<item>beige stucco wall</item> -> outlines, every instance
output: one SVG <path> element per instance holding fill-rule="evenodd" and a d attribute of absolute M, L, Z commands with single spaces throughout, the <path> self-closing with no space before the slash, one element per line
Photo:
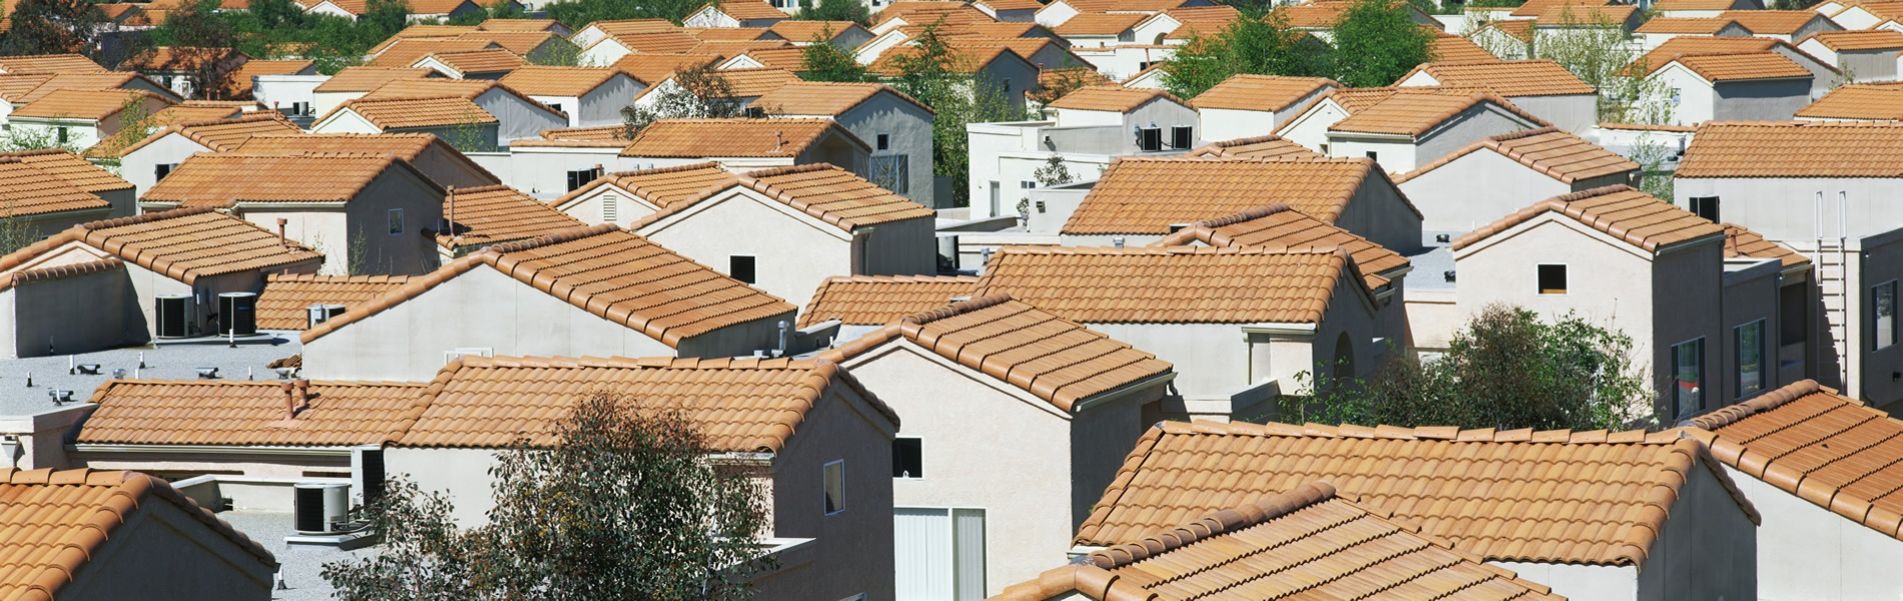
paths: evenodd
<path fill-rule="evenodd" d="M 58 593 L 61 600 L 198 599 L 264 600 L 272 598 L 271 583 L 276 566 L 264 562 L 172 504 L 148 497 L 120 524 Z"/>
<path fill-rule="evenodd" d="M 1267 135 L 1273 133 L 1277 125 L 1275 113 L 1267 111 L 1204 108 L 1199 110 L 1200 135 L 1209 140 L 1216 141 Z"/>
<path fill-rule="evenodd" d="M 155 167 L 162 164 L 179 164 L 195 153 L 210 152 L 209 148 L 182 135 L 174 132 L 122 156 L 119 176 L 135 186 L 136 194 L 141 197 L 157 183 Z"/>
<path fill-rule="evenodd" d="M 635 232 L 712 269 L 729 275 L 733 256 L 753 256 L 756 262 L 756 287 L 803 307 L 821 282 L 830 276 L 855 274 L 854 234 L 818 220 L 781 202 L 764 198 L 750 189 L 734 188 Z"/>
<path fill-rule="evenodd" d="M 1423 214 L 1423 229 L 1431 231 L 1466 232 L 1488 224 L 1520 209 L 1544 199 L 1573 191 L 1573 187 L 1489 149 L 1481 148 L 1398 184 L 1400 188 Z"/>
<path fill-rule="evenodd" d="M 837 116 L 836 121 L 872 149 L 872 156 L 891 155 L 906 155 L 910 178 L 909 189 L 905 196 L 928 207 L 937 207 L 932 173 L 933 155 L 932 135 L 934 115 L 914 103 L 903 100 L 891 93 L 879 93 L 857 106 Z M 876 145 L 879 134 L 888 135 L 888 146 L 886 150 L 878 150 Z M 949 206 L 949 199 L 943 201 Z"/>
<path fill-rule="evenodd" d="M 378 176 L 350 201 L 334 207 L 307 205 L 279 208 L 276 203 L 241 203 L 234 212 L 267 231 L 277 231 L 277 218 L 287 218 L 286 236 L 314 248 L 326 256 L 321 272 L 327 274 L 371 274 L 420 275 L 436 268 L 438 256 L 433 238 L 421 234 L 422 229 L 439 227 L 442 216 L 442 192 L 417 173 L 400 167 L 391 167 Z M 403 231 L 398 234 L 388 234 L 388 211 L 399 208 L 403 213 Z"/>
<path fill-rule="evenodd" d="M 1756 532 L 1758 600 L 1777 601 L 1860 599 L 1893 599 L 1903 597 L 1903 581 L 1895 577 L 1894 561 L 1903 551 L 1903 542 L 1774 487 L 1726 465 L 1727 473 L 1764 517 Z"/>

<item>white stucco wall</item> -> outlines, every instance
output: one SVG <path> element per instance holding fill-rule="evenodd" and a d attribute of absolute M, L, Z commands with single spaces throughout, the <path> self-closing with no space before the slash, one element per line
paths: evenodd
<path fill-rule="evenodd" d="M 1893 560 L 1903 548 L 1902 542 L 1727 466 L 1726 471 L 1764 518 L 1757 531 L 1758 598 L 1768 601 L 1859 599 L 1892 599 L 1903 597 L 1903 582 L 1894 577 Z"/>
<path fill-rule="evenodd" d="M 1398 185 L 1401 190 L 1423 215 L 1422 229 L 1433 231 L 1466 232 L 1493 222 L 1519 209 L 1544 199 L 1573 191 L 1574 187 L 1530 168 L 1491 149 L 1481 148 L 1424 173 L 1420 173 Z"/>

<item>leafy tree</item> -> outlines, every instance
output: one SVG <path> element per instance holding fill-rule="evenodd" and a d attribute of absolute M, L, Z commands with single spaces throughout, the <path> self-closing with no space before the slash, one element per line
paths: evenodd
<path fill-rule="evenodd" d="M 1612 429 L 1628 427 L 1650 407 L 1651 390 L 1631 362 L 1632 340 L 1622 333 L 1610 331 L 1572 314 L 1548 323 L 1527 309 L 1497 305 L 1485 308 L 1458 333 L 1444 355 L 1429 361 L 1406 357 L 1388 361 L 1368 381 L 1319 376 L 1306 397 L 1285 397 L 1280 408 L 1282 421 L 1411 426 L 1450 425 L 1473 428 Z"/>
<path fill-rule="evenodd" d="M 86 0 L 17 0 L 13 5 L 9 26 L 0 42 L 0 55 L 23 55 L 80 53 L 92 56 L 98 52 L 97 42 L 107 19 L 97 5 Z"/>
<path fill-rule="evenodd" d="M 803 79 L 811 81 L 844 82 L 864 82 L 873 79 L 867 69 L 850 53 L 828 42 L 834 34 L 829 27 L 825 27 L 803 51 L 803 69 L 799 74 Z"/>
<path fill-rule="evenodd" d="M 1373 87 L 1390 85 L 1418 65 L 1430 61 L 1433 33 L 1413 21 L 1409 14 L 1409 5 L 1395 0 L 1354 0 L 1334 27 L 1335 80 L 1352 87 Z"/>
<path fill-rule="evenodd" d="M 1600 122 L 1651 124 L 1669 123 L 1673 117 L 1673 108 L 1669 101 L 1670 88 L 1663 81 L 1647 77 L 1651 68 L 1642 61 L 1642 49 L 1623 28 L 1597 12 L 1576 16 L 1570 8 L 1563 8 L 1560 15 L 1561 23 L 1576 25 L 1563 33 L 1541 37 L 1532 50 L 1534 57 L 1553 60 L 1599 91 L 1598 118 Z"/>
<path fill-rule="evenodd" d="M 654 102 L 648 106 L 630 105 L 622 109 L 626 137 L 632 139 L 636 133 L 656 120 L 682 118 L 725 118 L 738 117 L 743 114 L 744 102 L 735 96 L 730 84 L 718 70 L 712 61 L 675 72 L 672 77 L 673 84 L 658 91 Z"/>
<path fill-rule="evenodd" d="M 524 439 L 503 453 L 490 473 L 496 480 L 487 525 L 464 529 L 454 524 L 452 502 L 439 494 L 424 494 L 412 484 L 399 481 L 366 514 L 383 541 L 379 554 L 325 565 L 322 574 L 346 601 L 400 599 L 523 599 L 527 600 L 670 599 L 740 600 L 750 598 L 749 579 L 772 565 L 758 557 L 757 537 L 768 529 L 763 489 L 740 468 L 709 461 L 713 451 L 695 425 L 674 411 L 644 411 L 614 394 L 599 393 L 581 403 L 555 426 L 553 447 L 536 447 Z"/>
<path fill-rule="evenodd" d="M 259 28 L 264 30 L 268 30 L 300 26 L 303 22 L 304 12 L 302 8 L 292 0 L 253 0 L 249 5 L 248 10 L 255 19 Z"/>
<path fill-rule="evenodd" d="M 1054 153 L 1046 161 L 1045 165 L 1035 170 L 1033 174 L 1034 179 L 1043 187 L 1050 187 L 1067 184 L 1073 182 L 1073 177 L 1064 161 L 1062 156 Z"/>
<path fill-rule="evenodd" d="M 792 18 L 802 20 L 843 21 L 849 21 L 863 25 L 869 24 L 870 16 L 868 7 L 863 3 L 857 0 L 831 0 L 821 1 L 816 5 L 804 8 Z"/>
<path fill-rule="evenodd" d="M 559 0 L 544 7 L 545 15 L 577 30 L 595 21 L 646 18 L 664 18 L 678 24 L 694 11 L 705 4 L 707 0 L 648 0 L 641 2 L 628 2 L 624 0 Z"/>
<path fill-rule="evenodd" d="M 1011 102 L 1000 86 L 975 76 L 966 56 L 954 50 L 940 33 L 942 19 L 923 28 L 911 50 L 893 59 L 899 74 L 890 80 L 895 87 L 934 110 L 933 143 L 933 173 L 956 182 L 965 182 L 968 178 L 969 161 L 967 124 L 975 123 L 1023 120 L 1028 117 L 1021 106 Z M 968 206 L 970 190 L 964 185 L 951 186 L 955 193 L 950 206 Z"/>
<path fill-rule="evenodd" d="M 547 66 L 579 66 L 581 58 L 581 48 L 574 44 L 563 40 L 557 42 L 554 46 L 542 52 L 532 54 L 526 58 L 533 64 Z"/>
<path fill-rule="evenodd" d="M 1162 65 L 1164 86 L 1172 93 L 1182 98 L 1191 98 L 1237 74 L 1304 76 L 1328 76 L 1326 48 L 1304 41 L 1305 34 L 1288 29 L 1284 16 L 1272 13 L 1264 19 L 1238 19 L 1213 36 L 1198 36 L 1180 49 L 1173 58 Z"/>
<path fill-rule="evenodd" d="M 380 32 L 384 34 L 379 40 L 394 35 L 408 26 L 409 6 L 406 0 L 368 0 L 365 13 L 356 20 L 374 32 Z"/>

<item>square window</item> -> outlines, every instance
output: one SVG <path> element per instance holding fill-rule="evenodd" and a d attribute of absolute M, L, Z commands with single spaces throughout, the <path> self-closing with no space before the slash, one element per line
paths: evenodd
<path fill-rule="evenodd" d="M 1883 349 L 1895 345 L 1897 338 L 1896 302 L 1898 285 L 1896 281 L 1889 281 L 1874 287 L 1872 294 L 1872 316 L 1874 349 Z"/>
<path fill-rule="evenodd" d="M 1690 211 L 1701 217 L 1713 222 L 1718 222 L 1720 214 L 1719 209 L 1720 204 L 1719 197 L 1713 196 L 1711 197 L 1693 197 L 1689 199 Z"/>
<path fill-rule="evenodd" d="M 57 127 L 56 130 L 57 142 L 61 144 L 65 144 L 69 142 L 69 133 L 67 127 Z"/>
<path fill-rule="evenodd" d="M 889 134 L 877 134 L 876 139 L 876 149 L 881 151 L 889 149 L 890 145 Z"/>
<path fill-rule="evenodd" d="M 1679 417 L 1688 417 L 1702 409 L 1703 383 L 1703 338 L 1675 345 L 1672 349 L 1672 358 L 1674 365 L 1674 386 L 1673 393 L 1675 409 Z"/>
<path fill-rule="evenodd" d="M 580 188 L 597 179 L 601 176 L 604 170 L 599 167 L 587 169 L 567 171 L 567 191 L 573 191 Z"/>
<path fill-rule="evenodd" d="M 922 449 L 922 440 L 918 438 L 902 438 L 894 438 L 892 450 L 893 466 L 893 477 L 903 479 L 916 479 L 923 478 Z"/>
<path fill-rule="evenodd" d="M 1567 267 L 1563 265 L 1538 265 L 1537 270 L 1538 287 L 1540 294 L 1565 294 L 1567 290 Z"/>
<path fill-rule="evenodd" d="M 388 234 L 393 235 L 400 235 L 405 229 L 403 209 L 390 209 L 387 214 L 388 222 Z"/>
<path fill-rule="evenodd" d="M 730 263 L 729 276 L 746 284 L 756 284 L 756 257 L 736 255 L 730 257 Z"/>
<path fill-rule="evenodd" d="M 824 464 L 823 469 L 824 514 L 830 516 L 844 511 L 843 486 L 843 478 L 844 460 L 837 460 Z"/>

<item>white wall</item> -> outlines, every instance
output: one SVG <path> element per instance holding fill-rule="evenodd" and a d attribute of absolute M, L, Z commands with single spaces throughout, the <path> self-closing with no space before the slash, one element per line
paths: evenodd
<path fill-rule="evenodd" d="M 1892 599 L 1903 597 L 1903 582 L 1895 578 L 1893 561 L 1903 549 L 1903 542 L 1883 534 L 1728 466 L 1724 469 L 1763 517 L 1756 533 L 1758 599 L 1769 601 L 1860 599 Z"/>
<path fill-rule="evenodd" d="M 694 204 L 691 208 L 649 225 L 636 233 L 728 276 L 733 256 L 754 256 L 757 280 L 754 286 L 803 307 L 821 282 L 828 277 L 855 274 L 853 234 L 809 216 L 781 202 L 763 198 L 749 189 L 733 188 L 720 195 Z"/>
<path fill-rule="evenodd" d="M 141 197 L 156 184 L 156 166 L 163 164 L 178 165 L 193 154 L 212 151 L 211 149 L 180 134 L 173 132 L 121 157 L 120 177 L 133 184 L 137 196 Z"/>
<path fill-rule="evenodd" d="M 1532 169 L 1493 150 L 1481 148 L 1462 156 L 1431 171 L 1419 174 L 1399 184 L 1400 189 L 1423 214 L 1422 228 L 1429 231 L 1466 232 L 1493 222 L 1515 211 L 1548 198 L 1573 191 L 1574 187 Z"/>

